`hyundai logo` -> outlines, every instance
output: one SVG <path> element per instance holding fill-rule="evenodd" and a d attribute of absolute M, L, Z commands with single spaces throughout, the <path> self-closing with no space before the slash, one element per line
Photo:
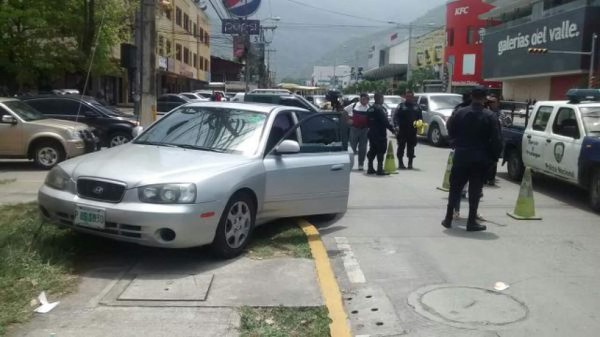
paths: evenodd
<path fill-rule="evenodd" d="M 104 188 L 101 186 L 97 186 L 93 189 L 93 193 L 97 195 L 101 195 L 104 191 Z"/>

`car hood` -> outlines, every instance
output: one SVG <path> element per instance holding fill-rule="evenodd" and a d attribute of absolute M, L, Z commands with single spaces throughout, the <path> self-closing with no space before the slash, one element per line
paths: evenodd
<path fill-rule="evenodd" d="M 446 117 L 450 117 L 452 114 L 454 110 L 455 109 L 437 109 L 439 110 L 435 110 L 435 112 L 442 115 Z"/>
<path fill-rule="evenodd" d="M 63 130 L 67 130 L 71 131 L 78 130 L 83 130 L 87 128 L 87 125 L 82 123 L 65 120 L 61 120 L 57 119 L 48 118 L 46 119 L 42 119 L 28 122 L 29 123 L 45 127 L 51 127 Z"/>
<path fill-rule="evenodd" d="M 251 159 L 240 155 L 228 154 L 186 149 L 129 143 L 119 146 L 72 159 L 60 165 L 75 181 L 80 177 L 95 177 L 125 182 L 129 188 L 151 184 L 186 182 L 198 182 L 239 166 L 250 163 Z"/>

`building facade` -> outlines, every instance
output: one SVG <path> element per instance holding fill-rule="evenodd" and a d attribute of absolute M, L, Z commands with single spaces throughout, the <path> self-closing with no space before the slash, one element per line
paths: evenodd
<path fill-rule="evenodd" d="M 571 88 L 588 87 L 588 75 L 590 68 L 590 55 L 585 55 L 553 53 L 553 51 L 572 52 L 590 52 L 593 33 L 600 33 L 600 1 L 587 0 L 561 1 L 551 1 L 531 0 L 499 7 L 486 17 L 503 22 L 488 29 L 484 44 L 484 75 L 486 79 L 503 82 L 503 98 L 520 101 L 531 100 L 565 99 L 565 92 Z M 529 48 L 548 49 L 548 53 L 529 53 Z M 597 73 L 598 63 L 595 67 Z"/>
<path fill-rule="evenodd" d="M 502 83 L 484 80 L 483 71 L 483 41 L 486 35 L 486 27 L 489 26 L 489 22 L 480 18 L 481 15 L 490 11 L 495 7 L 481 0 L 455 0 L 447 3 L 446 14 L 446 37 L 445 62 L 448 67 L 449 78 L 454 92 L 465 92 L 476 85 L 484 85 L 491 89 L 500 89 Z"/>
<path fill-rule="evenodd" d="M 314 66 L 312 76 L 312 86 L 331 88 L 330 89 L 347 87 L 351 81 L 351 66 L 347 65 L 337 65 L 335 66 Z"/>
<path fill-rule="evenodd" d="M 192 0 L 172 0 L 168 6 L 162 6 L 161 10 L 157 12 L 156 24 L 157 30 L 157 66 L 159 70 L 158 81 L 159 93 L 188 91 L 205 87 L 210 79 L 210 23 L 208 15 Z"/>

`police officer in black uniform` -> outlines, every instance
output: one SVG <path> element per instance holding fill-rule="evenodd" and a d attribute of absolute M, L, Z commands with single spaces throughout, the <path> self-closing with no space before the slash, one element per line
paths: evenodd
<path fill-rule="evenodd" d="M 367 154 L 368 162 L 368 169 L 367 174 L 376 174 L 381 176 L 385 174 L 383 167 L 387 148 L 387 129 L 394 133 L 394 130 L 387 117 L 387 113 L 384 107 L 383 108 L 384 96 L 380 93 L 376 93 L 374 96 L 374 105 L 367 110 L 368 124 L 369 129 L 368 136 L 370 148 Z M 377 157 L 377 171 L 375 171 L 373 164 L 375 157 Z"/>
<path fill-rule="evenodd" d="M 446 216 L 442 223 L 443 227 L 450 228 L 452 223 L 454 209 L 461 196 L 462 189 L 469 181 L 469 215 L 467 225 L 467 231 L 481 231 L 486 230 L 486 226 L 477 223 L 477 212 L 484 180 L 491 163 L 496 162 L 499 158 L 502 146 L 499 135 L 497 118 L 494 113 L 484 107 L 486 101 L 487 91 L 484 86 L 476 86 L 471 93 L 472 102 L 470 106 L 459 109 L 449 120 L 447 124 L 450 138 L 453 139 L 455 151 L 450 179 L 450 185 L 449 199 Z"/>
<path fill-rule="evenodd" d="M 417 130 L 414 124 L 417 121 L 423 119 L 421 108 L 415 103 L 414 93 L 410 90 L 407 90 L 405 94 L 405 101 L 399 105 L 393 119 L 397 137 L 397 144 L 398 146 L 397 153 L 399 168 L 403 170 L 407 168 L 404 164 L 403 159 L 405 148 L 408 159 L 408 170 L 413 168 L 413 160 L 415 157 L 415 148 L 417 144 Z"/>

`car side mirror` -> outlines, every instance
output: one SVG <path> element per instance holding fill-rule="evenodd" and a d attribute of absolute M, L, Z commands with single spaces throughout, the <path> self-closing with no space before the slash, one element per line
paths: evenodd
<path fill-rule="evenodd" d="M 275 153 L 279 155 L 286 154 L 295 154 L 300 152 L 300 146 L 298 142 L 293 140 L 285 140 L 275 148 Z"/>
<path fill-rule="evenodd" d="M 421 109 L 424 110 L 428 110 L 428 105 L 424 104 L 420 104 Z"/>
<path fill-rule="evenodd" d="M 14 116 L 10 115 L 3 115 L 2 118 L 1 122 L 4 124 L 8 124 L 15 125 L 17 124 L 17 120 Z"/>
<path fill-rule="evenodd" d="M 133 128 L 132 132 L 132 136 L 135 138 L 139 136 L 143 131 L 144 130 L 142 126 L 137 126 Z"/>

